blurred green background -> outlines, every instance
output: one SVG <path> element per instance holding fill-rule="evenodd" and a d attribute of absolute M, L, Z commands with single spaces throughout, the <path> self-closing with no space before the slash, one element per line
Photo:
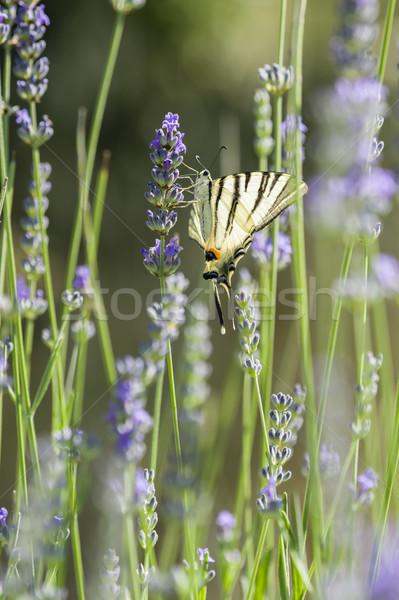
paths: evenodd
<path fill-rule="evenodd" d="M 141 264 L 140 247 L 153 241 L 153 236 L 145 226 L 146 203 L 143 197 L 151 167 L 148 155 L 148 144 L 166 111 L 179 112 L 188 150 L 188 162 L 193 163 L 197 153 L 206 165 L 212 165 L 220 145 L 229 147 L 212 169 L 214 177 L 239 168 L 247 170 L 258 168 L 253 149 L 253 95 L 258 82 L 257 67 L 276 61 L 279 12 L 279 1 L 272 0 L 148 0 L 145 8 L 129 16 L 106 112 L 99 148 L 112 151 L 111 172 L 99 257 L 102 286 L 112 292 L 121 288 L 135 288 L 145 296 L 156 284 Z M 53 0 L 46 4 L 52 23 L 47 36 L 48 50 L 51 66 L 49 90 L 43 101 L 42 111 L 50 115 L 55 125 L 55 135 L 41 155 L 53 165 L 53 189 L 50 196 L 50 247 L 55 284 L 58 294 L 62 291 L 69 240 L 77 198 L 75 134 L 78 107 L 86 106 L 90 119 L 109 44 L 114 14 L 108 0 Z M 309 0 L 307 13 L 304 58 L 304 119 L 311 131 L 304 178 L 312 175 L 312 125 L 316 119 L 311 105 L 314 95 L 319 88 L 333 81 L 334 67 L 329 55 L 329 42 L 338 22 L 339 1 Z M 104 437 L 106 428 L 104 419 L 110 395 L 102 369 L 97 343 L 95 338 L 90 345 L 85 407 L 94 406 L 85 416 L 84 427 Z M 146 337 L 147 320 L 143 312 L 140 319 L 125 321 L 109 317 L 115 355 L 136 354 Z M 209 402 L 215 403 L 226 379 L 226 367 L 234 358 L 238 345 L 235 340 L 221 338 L 214 321 L 213 396 Z M 182 210 L 178 226 L 184 250 L 182 268 L 194 287 L 198 285 L 202 270 L 202 257 L 197 247 L 186 235 L 187 212 Z M 20 142 L 16 142 L 18 168 L 15 204 L 16 227 L 29 177 L 29 152 Z M 295 324 L 291 321 L 279 323 L 276 351 L 276 384 L 285 392 L 284 348 Z M 9 466 L 1 465 L 2 491 L 12 486 L 15 436 L 12 409 L 6 411 L 7 431 L 4 446 L 10 454 Z M 317 281 L 322 288 L 336 278 L 341 254 L 330 252 Z M 47 325 L 47 314 L 38 323 L 33 379 L 37 383 L 47 353 L 40 341 L 40 330 Z M 389 57 L 387 81 L 396 90 L 396 57 L 394 48 Z M 394 250 L 395 227 L 392 221 L 384 232 L 383 244 L 387 249 Z M 50 409 L 48 404 L 41 409 L 38 419 L 39 430 L 48 431 Z M 310 273 L 315 274 L 317 263 L 310 234 L 308 239 Z M 120 312 L 132 312 L 132 299 L 126 295 L 120 299 Z M 316 339 L 323 345 L 327 324 L 320 320 Z M 225 478 L 235 473 L 234 461 L 240 450 L 232 444 L 232 462 Z M 290 285 L 289 269 L 281 275 L 281 285 Z M 392 163 L 396 155 L 388 149 L 385 160 Z M 294 364 L 288 384 L 294 383 L 297 372 Z M 287 47 L 286 65 L 292 61 Z M 315 362 L 321 352 L 316 347 Z M 108 308 L 110 294 L 104 297 Z"/>

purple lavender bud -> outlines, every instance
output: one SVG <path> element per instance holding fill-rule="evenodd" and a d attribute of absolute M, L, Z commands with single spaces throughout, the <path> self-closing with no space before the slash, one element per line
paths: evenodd
<path fill-rule="evenodd" d="M 20 276 L 19 276 L 16 283 L 17 285 L 17 299 L 19 303 L 23 300 L 29 300 L 30 296 L 30 291 L 29 286 L 28 286 L 24 277 Z"/>
<path fill-rule="evenodd" d="M 18 110 L 16 113 L 16 123 L 26 130 L 30 130 L 32 127 L 32 123 L 28 110 L 25 108 Z"/>
<path fill-rule="evenodd" d="M 37 83 L 33 83 L 32 81 L 17 81 L 17 91 L 21 99 L 22 99 L 28 102 L 34 102 L 38 103 L 42 98 L 47 90 L 48 84 L 48 80 L 46 78 Z"/>
<path fill-rule="evenodd" d="M 287 68 L 281 65 L 275 63 L 271 65 L 267 64 L 263 67 L 258 69 L 259 77 L 265 84 L 265 88 L 270 94 L 278 96 L 282 95 L 292 87 L 294 78 L 293 67 L 291 66 Z"/>
<path fill-rule="evenodd" d="M 270 95 L 264 88 L 256 90 L 254 99 L 255 103 L 255 131 L 256 135 L 255 144 L 255 150 L 258 156 L 258 157 L 265 158 L 272 152 L 274 145 L 274 140 L 272 136 L 273 125 L 271 117 L 272 110 L 271 107 Z"/>
<path fill-rule="evenodd" d="M 4 507 L 0 507 L 0 529 L 5 529 L 7 526 L 8 510 Z"/>
<path fill-rule="evenodd" d="M 301 135 L 301 147 L 300 149 L 302 162 L 305 158 L 305 153 L 304 148 L 306 140 L 306 136 L 308 129 L 302 119 L 301 115 L 297 116 L 293 114 L 288 114 L 286 118 L 282 123 L 281 127 L 281 131 L 283 143 L 284 155 L 284 160 L 289 164 L 294 161 L 296 149 L 296 136 L 298 129 Z"/>
<path fill-rule="evenodd" d="M 210 555 L 208 548 L 198 548 L 197 551 L 197 555 L 201 565 L 205 566 L 210 563 L 215 563 L 215 561 Z"/>
<path fill-rule="evenodd" d="M 271 263 L 273 251 L 273 241 L 271 237 L 267 237 L 264 232 L 260 231 L 254 235 L 251 251 L 255 259 L 261 264 Z M 278 241 L 278 269 L 281 270 L 288 266 L 291 263 L 292 249 L 290 237 L 286 233 L 279 232 Z"/>
<path fill-rule="evenodd" d="M 142 250 L 143 262 L 147 269 L 154 275 L 158 277 L 164 276 L 167 277 L 176 272 L 180 265 L 180 260 L 179 256 L 182 249 L 179 243 L 178 236 L 174 236 L 165 246 L 163 257 L 161 259 L 161 241 L 158 239 L 155 240 L 155 246 L 148 248 L 149 249 L 143 248 Z"/>
<path fill-rule="evenodd" d="M 385 556 L 383 556 L 377 575 L 371 586 L 369 600 L 397 600 L 399 597 L 399 576 L 398 572 L 399 556 L 398 549 L 394 547 L 385 552 Z"/>
<path fill-rule="evenodd" d="M 371 491 L 377 488 L 379 481 L 379 477 L 375 471 L 371 468 L 369 468 L 359 475 L 357 480 L 358 486 L 358 490 L 360 495 L 366 494 Z"/>
<path fill-rule="evenodd" d="M 147 212 L 147 219 L 146 223 L 149 229 L 163 235 L 167 235 L 169 232 L 175 225 L 177 221 L 177 211 L 155 210 L 153 211 L 149 209 Z"/>
<path fill-rule="evenodd" d="M 156 130 L 155 137 L 150 143 L 150 158 L 154 165 L 152 172 L 152 176 L 155 183 L 151 182 L 149 185 L 149 189 L 145 196 L 148 201 L 160 208 L 168 211 L 183 201 L 183 194 L 180 185 L 176 184 L 179 174 L 178 166 L 182 163 L 186 148 L 182 140 L 184 136 L 179 130 L 180 124 L 178 115 L 173 113 L 167 113 L 164 118 L 161 128 Z M 151 228 L 156 225 L 151 218 L 147 225 Z M 169 221 L 168 225 L 169 229 L 173 226 Z"/>
<path fill-rule="evenodd" d="M 222 510 L 218 515 L 216 519 L 216 524 L 220 531 L 224 537 L 228 534 L 230 534 L 234 529 L 236 525 L 236 519 L 234 515 L 230 512 L 226 510 Z"/>
<path fill-rule="evenodd" d="M 385 295 L 389 296 L 399 294 L 399 262 L 395 257 L 385 254 L 378 254 L 373 258 L 372 269 L 375 276 Z"/>
<path fill-rule="evenodd" d="M 53 126 L 51 119 L 46 115 L 41 119 L 36 129 L 34 128 L 28 112 L 26 109 L 22 109 L 16 112 L 16 121 L 19 126 L 18 131 L 19 137 L 27 144 L 35 148 L 38 148 L 52 137 L 54 133 Z"/>
<path fill-rule="evenodd" d="M 73 280 L 73 288 L 77 290 L 81 290 L 87 292 L 89 288 L 90 276 L 90 268 L 86 265 L 77 265 L 75 272 L 75 276 Z"/>

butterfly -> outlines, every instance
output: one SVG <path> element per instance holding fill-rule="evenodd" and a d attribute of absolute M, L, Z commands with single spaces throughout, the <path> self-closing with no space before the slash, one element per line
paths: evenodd
<path fill-rule="evenodd" d="M 221 326 L 221 334 L 226 333 L 218 289 L 221 285 L 230 297 L 232 278 L 238 263 L 249 249 L 254 234 L 268 225 L 300 195 L 306 194 L 307 185 L 302 181 L 298 186 L 296 177 L 286 173 L 272 172 L 245 172 L 226 176 L 213 180 L 208 170 L 205 169 L 198 173 L 193 189 L 194 200 L 189 221 L 189 236 L 198 243 L 204 252 L 205 266 L 203 277 L 213 283 L 216 306 Z"/>

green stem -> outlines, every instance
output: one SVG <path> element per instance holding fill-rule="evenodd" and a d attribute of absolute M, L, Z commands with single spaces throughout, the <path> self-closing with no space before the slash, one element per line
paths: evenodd
<path fill-rule="evenodd" d="M 45 272 L 44 273 L 44 284 L 48 306 L 51 334 L 51 338 L 55 344 L 59 333 L 55 305 L 55 301 L 53 284 L 46 228 L 41 181 L 40 164 L 40 151 L 36 148 L 32 148 L 33 172 L 35 187 L 38 203 L 38 211 L 41 240 L 41 249 Z M 63 390 L 63 370 L 61 357 L 58 357 L 56 367 L 56 384 L 54 388 L 56 392 L 53 402 L 53 417 L 57 427 L 61 429 L 67 425 L 67 417 Z M 34 129 L 37 125 L 36 103 L 30 102 L 30 109 L 32 122 Z"/>
<path fill-rule="evenodd" d="M 103 215 L 108 184 L 109 174 L 110 152 L 104 152 L 102 164 L 98 175 L 95 195 L 93 207 L 93 235 L 95 247 L 94 251 L 96 256 L 98 255 L 98 249 Z"/>
<path fill-rule="evenodd" d="M 357 358 L 357 375 L 358 383 L 361 387 L 364 382 L 364 370 L 366 350 L 367 330 L 367 314 L 368 308 L 367 293 L 368 271 L 368 248 L 367 243 L 364 243 L 363 248 L 363 265 L 364 287 L 364 296 L 358 317 L 355 313 L 356 348 Z M 355 453 L 353 465 L 353 483 L 355 492 L 357 488 L 357 483 L 359 454 L 360 440 L 356 438 L 355 449 Z"/>
<path fill-rule="evenodd" d="M 334 307 L 328 340 L 326 360 L 324 368 L 320 397 L 319 414 L 319 434 L 317 448 L 318 452 L 320 447 L 323 431 L 329 388 L 336 349 L 337 339 L 341 318 L 343 302 L 343 298 L 340 294 L 336 299 Z M 340 274 L 340 281 L 345 282 L 348 276 L 350 266 L 353 252 L 354 243 L 351 241 L 346 245 L 342 262 Z"/>
<path fill-rule="evenodd" d="M 172 349 L 170 339 L 168 339 L 167 346 L 166 364 L 168 373 L 169 392 L 172 416 L 173 431 L 176 454 L 179 475 L 183 475 L 183 465 L 179 424 L 176 391 L 174 375 Z M 194 543 L 192 539 L 190 528 L 187 518 L 188 503 L 187 493 L 185 489 L 183 496 L 183 500 L 185 513 L 184 518 L 184 528 L 186 549 L 190 556 L 192 568 L 195 560 L 195 552 Z M 161 273 L 163 269 L 163 260 L 165 244 L 165 238 L 161 235 L 161 246 L 160 250 L 161 262 Z M 164 297 L 166 285 L 163 274 L 160 278 L 161 297 Z M 195 596 L 198 597 L 198 591 L 195 585 Z"/>
<path fill-rule="evenodd" d="M 104 72 L 97 99 L 89 140 L 86 165 L 84 188 L 84 193 L 82 196 L 82 203 L 79 201 L 76 211 L 67 269 L 66 286 L 68 289 L 72 284 L 75 270 L 78 260 L 83 221 L 83 214 L 82 209 L 88 202 L 90 192 L 96 154 L 107 101 L 123 34 L 125 22 L 125 16 L 119 13 L 116 13 L 114 27 L 111 39 L 111 43 L 106 63 Z"/>
<path fill-rule="evenodd" d="M 16 394 L 18 411 L 21 411 L 18 416 L 24 415 L 27 419 L 26 425 L 34 473 L 39 484 L 41 480 L 39 456 L 38 450 L 36 433 L 33 421 L 28 418 L 31 405 L 23 337 L 22 322 L 20 311 L 17 311 L 17 313 L 14 325 L 15 331 L 15 350 L 13 354 L 18 360 L 18 377 L 14 376 L 16 380 L 20 378 L 20 385 L 16 386 Z M 17 297 L 16 276 L 16 269 L 11 221 L 11 207 L 8 193 L 5 203 L 4 219 L 5 235 L 7 242 L 7 265 L 11 295 L 15 302 Z M 5 171 L 5 161 L 3 139 L 3 121 L 0 117 L 0 160 L 2 177 Z M 6 194 L 8 185 L 4 184 L 1 194 Z M 24 432 L 18 431 L 19 438 L 23 436 Z M 17 424 L 21 424 L 19 416 L 18 418 Z M 3 179 L 7 182 L 7 178 Z"/>
<path fill-rule="evenodd" d="M 78 600 L 85 600 L 85 595 L 84 574 L 79 527 L 78 520 L 77 497 L 76 491 L 77 473 L 77 466 L 76 462 L 71 462 L 68 466 L 69 499 L 69 508 L 71 523 L 71 538 L 73 559 L 76 585 L 76 589 Z"/>
<path fill-rule="evenodd" d="M 389 0 L 386 11 L 381 49 L 379 54 L 378 73 L 378 77 L 380 82 L 382 83 L 385 75 L 385 73 L 390 43 L 392 34 L 394 19 L 395 16 L 396 0 Z"/>
<path fill-rule="evenodd" d="M 107 376 L 108 384 L 113 385 L 117 379 L 117 375 L 110 331 L 102 297 L 100 292 L 99 277 L 96 253 L 96 245 L 93 230 L 91 213 L 88 206 L 85 206 L 84 215 L 84 230 L 88 263 L 90 268 L 94 300 L 94 310 L 96 315 L 101 349 L 104 364 Z"/>
<path fill-rule="evenodd" d="M 76 373 L 75 389 L 73 409 L 72 413 L 73 417 L 72 422 L 73 426 L 78 426 L 80 423 L 82 418 L 84 397 L 85 382 L 86 376 L 87 361 L 88 339 L 83 340 L 78 342 L 78 357 Z"/>
<path fill-rule="evenodd" d="M 163 368 L 158 376 L 156 386 L 154 408 L 153 425 L 152 434 L 151 457 L 151 468 L 156 472 L 157 467 L 158 449 L 159 436 L 161 411 L 162 401 L 164 382 L 164 374 L 165 372 Z"/>
<path fill-rule="evenodd" d="M 278 270 L 278 252 L 279 220 L 275 219 L 272 226 L 272 234 L 273 246 L 269 285 L 270 316 L 267 322 L 266 331 L 266 346 L 263 366 L 267 369 L 265 379 L 265 385 L 264 396 L 268 407 L 272 387 L 273 375 L 273 359 L 275 335 L 276 323 L 276 305 Z M 280 172 L 282 164 L 282 136 L 281 131 L 283 104 L 283 96 L 276 96 L 274 106 L 274 139 L 275 143 L 274 150 L 274 169 Z M 285 35 L 287 15 L 287 0 L 282 0 L 280 4 L 280 21 L 278 51 L 278 63 L 282 66 L 284 61 L 285 39 Z"/>
<path fill-rule="evenodd" d="M 133 598 L 135 599 L 140 597 L 140 589 L 136 571 L 138 566 L 138 562 L 134 519 L 130 509 L 125 507 L 124 518 L 124 527 L 130 578 L 133 591 Z M 126 470 L 125 475 L 125 497 L 130 498 L 135 479 L 135 470 L 133 467 L 130 471 Z"/>
<path fill-rule="evenodd" d="M 256 393 L 258 404 L 259 413 L 261 421 L 262 431 L 264 442 L 265 447 L 268 460 L 270 461 L 270 453 L 268 435 L 267 427 L 266 422 L 265 415 L 263 407 L 263 403 L 258 374 L 255 377 L 255 383 Z"/>
<path fill-rule="evenodd" d="M 293 267 L 295 286 L 301 292 L 298 299 L 299 309 L 299 330 L 303 363 L 303 372 L 307 394 L 306 431 L 310 462 L 308 492 L 305 498 L 304 515 L 308 518 L 310 502 L 312 501 L 312 509 L 311 513 L 313 548 L 316 564 L 318 566 L 321 554 L 319 533 L 323 526 L 323 511 L 322 496 L 317 448 L 317 415 L 314 383 L 310 329 L 308 293 L 307 284 L 306 252 L 305 243 L 303 201 L 298 197 L 296 212 L 293 217 L 292 228 L 293 256 Z M 293 54 L 295 58 L 295 72 L 294 93 L 295 115 L 298 120 L 302 111 L 302 91 L 303 81 L 302 74 L 304 31 L 307 0 L 298 0 L 297 4 L 296 21 L 294 25 L 294 33 Z M 301 133 L 298 126 L 296 136 L 295 168 L 298 188 L 302 179 L 302 144 Z"/>
<path fill-rule="evenodd" d="M 264 548 L 266 542 L 267 534 L 269 526 L 269 519 L 265 519 L 262 524 L 261 530 L 257 547 L 249 584 L 248 590 L 246 596 L 246 600 L 252 600 L 253 595 L 255 586 L 256 579 L 260 564 Z"/>
<path fill-rule="evenodd" d="M 244 474 L 243 482 L 244 496 L 244 526 L 245 552 L 247 560 L 247 569 L 251 570 L 254 560 L 253 536 L 252 538 L 253 528 L 252 515 L 253 511 L 251 497 L 252 499 L 251 488 L 251 451 L 252 447 L 251 432 L 251 380 L 248 374 L 244 372 L 243 391 L 242 420 L 243 425 L 242 430 L 243 439 L 242 442 L 242 467 Z"/>
<path fill-rule="evenodd" d="M 387 474 L 385 482 L 383 500 L 379 514 L 376 538 L 374 546 L 374 554 L 371 571 L 372 575 L 372 580 L 374 580 L 377 574 L 380 562 L 384 544 L 385 533 L 386 531 L 393 490 L 397 475 L 399 464 L 399 379 L 398 377 L 395 400 L 395 413 L 388 452 L 388 459 Z"/>

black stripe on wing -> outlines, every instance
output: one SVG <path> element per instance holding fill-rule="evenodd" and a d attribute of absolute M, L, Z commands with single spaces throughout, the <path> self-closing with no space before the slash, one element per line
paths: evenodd
<path fill-rule="evenodd" d="M 225 232 L 224 239 L 231 233 L 234 224 L 234 220 L 240 197 L 240 187 L 241 175 L 237 173 L 234 177 L 234 189 L 232 203 L 229 214 Z"/>
<path fill-rule="evenodd" d="M 226 176 L 222 176 L 218 181 L 218 188 L 215 201 L 214 216 L 213 236 L 216 240 L 216 234 L 218 223 L 218 207 L 220 202 L 224 187 L 224 182 L 226 178 Z M 209 189 L 212 190 L 212 188 Z"/>
<path fill-rule="evenodd" d="M 262 175 L 260 183 L 255 201 L 251 211 L 251 215 L 253 214 L 256 209 L 259 205 L 264 195 L 270 175 L 264 172 Z"/>

